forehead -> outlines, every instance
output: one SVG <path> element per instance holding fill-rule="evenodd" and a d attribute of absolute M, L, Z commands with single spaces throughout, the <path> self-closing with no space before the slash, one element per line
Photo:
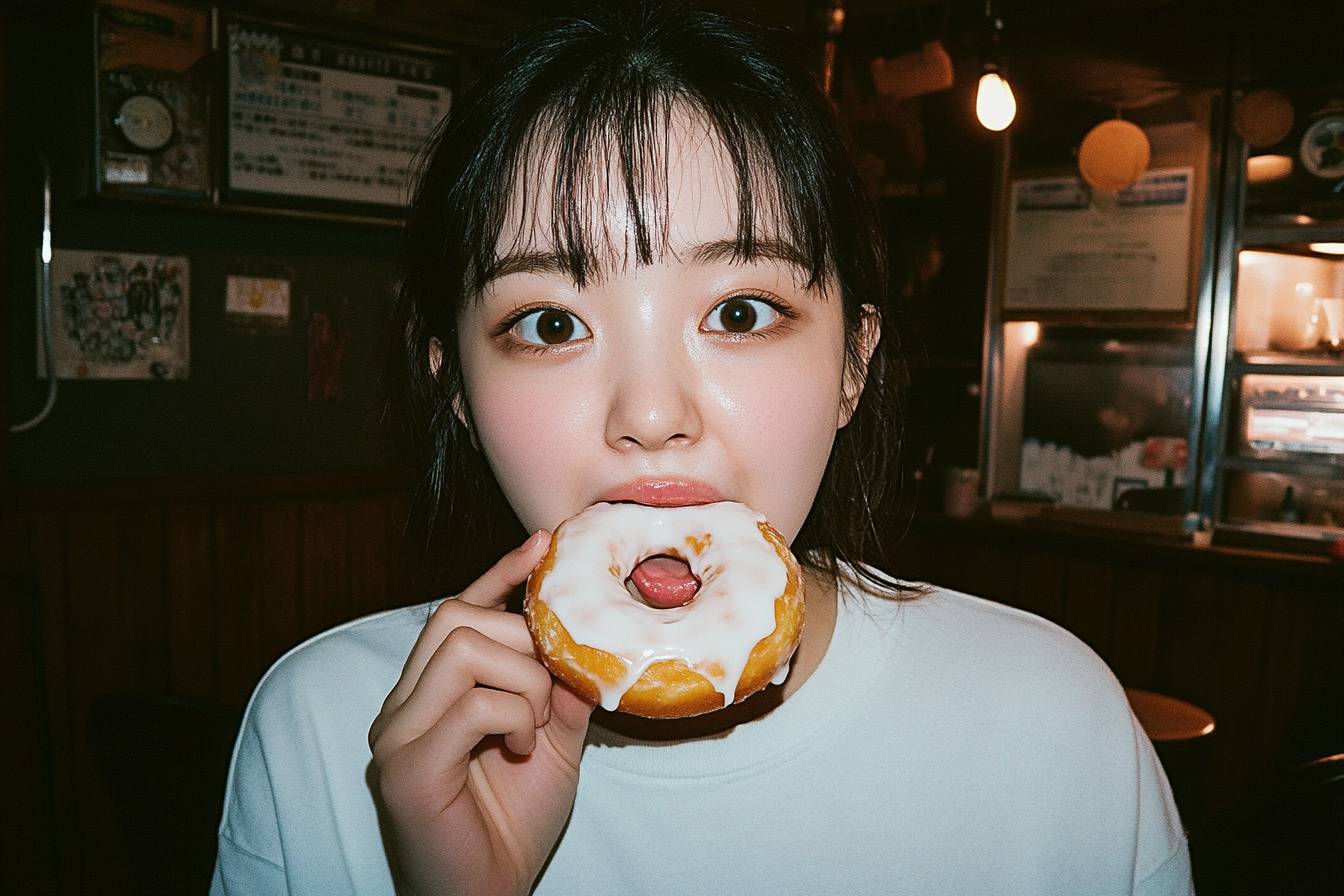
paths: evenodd
<path fill-rule="evenodd" d="M 682 106 L 671 106 L 634 123 L 623 122 L 597 127 L 576 142 L 572 129 L 558 135 L 558 125 L 544 117 L 535 124 L 521 147 L 514 168 L 500 233 L 493 249 L 496 260 L 522 254 L 554 254 L 573 260 L 577 255 L 596 275 L 676 255 L 680 249 L 714 240 L 740 240 L 743 225 L 741 204 L 744 191 L 733 158 L 716 129 L 702 116 Z M 771 171 L 754 172 L 750 214 L 753 240 L 782 241 L 778 224 L 775 178 Z"/>

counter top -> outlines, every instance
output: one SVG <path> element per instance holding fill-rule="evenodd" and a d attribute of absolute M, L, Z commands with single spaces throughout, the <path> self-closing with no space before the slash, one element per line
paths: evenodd
<path fill-rule="evenodd" d="M 1216 568 L 1222 570 L 1242 568 L 1259 572 L 1276 571 L 1298 578 L 1344 583 L 1344 563 L 1314 555 L 1262 550 L 1215 543 L 1209 546 L 1198 546 L 1188 541 L 1116 530 L 1069 525 L 1056 521 L 1031 518 L 1021 519 L 995 519 L 984 513 L 959 519 L 932 512 L 918 512 L 909 523 L 911 528 L 927 535 L 984 539 L 1010 543 L 1049 542 L 1112 556 L 1128 556 L 1136 559 L 1173 561 L 1195 568 Z"/>

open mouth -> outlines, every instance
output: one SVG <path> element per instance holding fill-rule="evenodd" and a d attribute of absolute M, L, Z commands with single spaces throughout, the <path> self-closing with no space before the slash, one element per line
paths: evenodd
<path fill-rule="evenodd" d="M 671 555 L 661 554 L 647 558 L 636 565 L 627 580 L 627 588 L 633 588 L 634 595 L 650 606 L 659 609 L 668 609 L 683 606 L 691 601 L 700 587 L 700 581 L 694 576 L 685 560 Z"/>

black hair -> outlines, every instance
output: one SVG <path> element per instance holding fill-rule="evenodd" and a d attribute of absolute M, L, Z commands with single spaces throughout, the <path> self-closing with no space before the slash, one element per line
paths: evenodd
<path fill-rule="evenodd" d="M 895 584 L 858 565 L 881 563 L 880 525 L 895 496 L 892 484 L 900 443 L 900 389 L 904 369 L 888 307 L 885 250 L 877 216 L 827 101 L 804 66 L 761 30 L 679 4 L 643 2 L 545 21 L 521 32 L 460 98 L 427 149 L 408 223 L 398 314 L 397 372 L 405 416 L 418 442 L 424 475 L 415 499 L 422 521 L 446 535 L 443 547 L 469 551 L 458 576 L 465 583 L 525 535 L 487 464 L 454 411 L 463 387 L 456 332 L 457 316 L 492 270 L 506 221 L 538 212 L 527 197 L 545 189 L 551 194 L 549 230 L 553 248 L 579 286 L 600 271 L 617 235 L 591 232 L 591 203 L 624 194 L 629 206 L 635 262 L 648 263 L 666 248 L 667 216 L 638 200 L 647 192 L 666 199 L 665 143 L 672 116 L 684 110 L 701 120 L 721 145 L 736 175 L 738 218 L 735 255 L 750 260 L 763 240 L 783 242 L 798 252 L 811 286 L 837 291 L 843 302 L 847 364 L 857 369 L 862 305 L 874 305 L 887 326 L 868 367 L 867 385 L 849 424 L 840 431 L 814 504 L 792 547 L 804 563 L 834 575 L 851 562 L 860 578 L 889 591 Z M 430 375 L 430 339 L 442 343 L 442 361 L 436 377 Z"/>

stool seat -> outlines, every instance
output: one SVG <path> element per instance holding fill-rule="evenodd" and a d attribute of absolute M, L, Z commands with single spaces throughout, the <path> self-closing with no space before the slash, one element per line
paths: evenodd
<path fill-rule="evenodd" d="M 1136 688 L 1125 688 L 1125 692 L 1135 715 L 1151 740 L 1155 742 L 1163 742 L 1193 740 L 1209 734 L 1215 730 L 1215 719 L 1210 713 L 1195 705 L 1170 696 Z"/>

